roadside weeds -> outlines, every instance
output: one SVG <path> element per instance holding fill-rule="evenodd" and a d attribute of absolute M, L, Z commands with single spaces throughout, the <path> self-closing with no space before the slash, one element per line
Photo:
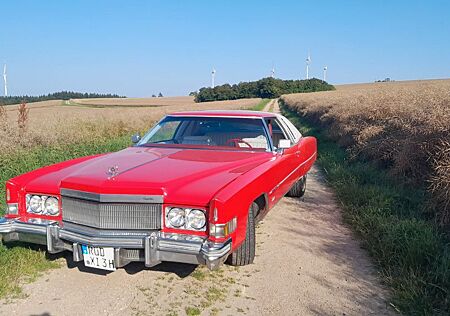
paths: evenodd
<path fill-rule="evenodd" d="M 391 306 L 405 314 L 448 314 L 450 310 L 450 242 L 424 215 L 423 191 L 403 183 L 398 179 L 392 179 L 385 170 L 368 161 L 349 160 L 346 151 L 328 138 L 322 130 L 315 129 L 313 124 L 305 119 L 281 102 L 280 106 L 283 114 L 289 118 L 306 135 L 312 135 L 318 138 L 319 148 L 318 163 L 325 170 L 327 181 L 333 188 L 342 206 L 344 219 L 358 235 L 377 266 L 382 279 L 393 291 Z"/>

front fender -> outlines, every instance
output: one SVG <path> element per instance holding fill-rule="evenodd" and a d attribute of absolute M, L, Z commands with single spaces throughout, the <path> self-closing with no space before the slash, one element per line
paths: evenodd
<path fill-rule="evenodd" d="M 227 223 L 235 217 L 237 218 L 237 226 L 235 231 L 231 235 L 233 242 L 233 251 L 245 240 L 247 224 L 248 211 L 250 206 L 256 199 L 270 190 L 268 181 L 264 180 L 270 176 L 269 167 L 272 161 L 261 165 L 250 171 L 242 175 L 230 183 L 217 193 L 210 206 L 210 218 L 217 223 Z M 218 218 L 213 218 L 216 214 Z M 215 208 L 218 211 L 214 213 Z"/>

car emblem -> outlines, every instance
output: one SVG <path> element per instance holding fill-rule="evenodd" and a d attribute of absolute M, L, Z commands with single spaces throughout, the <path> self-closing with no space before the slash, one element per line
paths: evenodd
<path fill-rule="evenodd" d="M 110 178 L 113 177 L 117 176 L 119 173 L 119 167 L 117 166 L 113 166 L 108 169 L 107 174 Z"/>

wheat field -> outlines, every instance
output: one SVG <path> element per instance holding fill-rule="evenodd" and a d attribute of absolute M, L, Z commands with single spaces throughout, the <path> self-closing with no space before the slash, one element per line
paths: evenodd
<path fill-rule="evenodd" d="M 336 86 L 336 91 L 286 95 L 281 98 L 285 104 L 327 131 L 334 140 L 347 149 L 352 156 L 376 161 L 388 168 L 393 175 L 415 184 L 423 184 L 432 195 L 430 202 L 438 214 L 438 220 L 442 225 L 450 223 L 450 80 L 424 80 L 383 83 L 357 84 Z"/>
<path fill-rule="evenodd" d="M 21 129 L 18 124 L 19 112 L 19 105 L 0 106 L 0 153 L 10 153 L 25 148 L 32 148 L 38 146 L 47 146 L 76 143 L 95 140 L 97 138 L 112 138 L 135 132 L 144 132 L 165 115 L 172 112 L 190 110 L 231 109 L 246 109 L 254 106 L 259 103 L 262 99 L 247 99 L 200 103 L 195 103 L 192 97 L 174 97 L 170 98 L 150 98 L 130 99 L 126 98 L 114 99 L 85 99 L 65 101 L 49 101 L 26 104 L 26 119 Z"/>

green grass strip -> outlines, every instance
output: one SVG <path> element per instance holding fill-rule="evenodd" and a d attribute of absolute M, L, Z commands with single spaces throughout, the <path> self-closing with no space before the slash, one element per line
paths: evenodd
<path fill-rule="evenodd" d="M 271 100 L 272 99 L 262 99 L 258 104 L 251 108 L 250 109 L 250 110 L 257 111 L 262 111 L 265 107 Z"/>
<path fill-rule="evenodd" d="M 116 151 L 131 145 L 130 138 L 128 135 L 120 138 L 96 140 L 90 143 L 65 145 L 67 146 L 39 147 L 29 150 L 24 150 L 18 153 L 0 155 L 0 180 L 2 184 L 0 191 L 1 200 L 0 207 L 0 216 L 5 208 L 5 203 L 4 199 L 5 193 L 4 182 L 9 179 L 15 176 L 38 168 L 74 158 L 101 153 Z M 7 297 L 16 297 L 21 295 L 21 284 L 34 280 L 38 276 L 45 271 L 59 266 L 58 262 L 46 260 L 45 249 L 26 244 L 16 243 L 5 245 L 0 244 L 0 298 Z"/>

